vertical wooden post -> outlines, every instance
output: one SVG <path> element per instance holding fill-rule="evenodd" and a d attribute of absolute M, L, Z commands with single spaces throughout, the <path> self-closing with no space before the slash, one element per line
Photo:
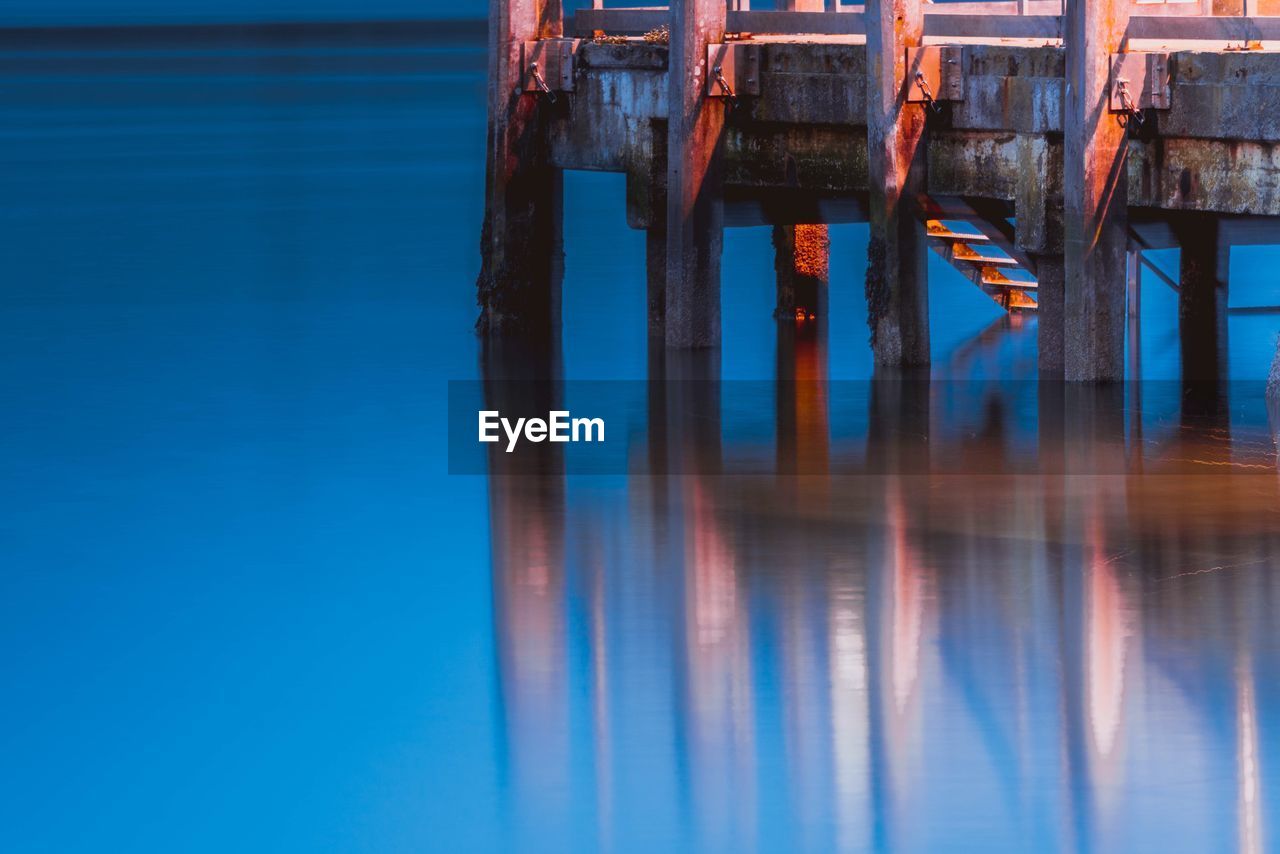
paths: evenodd
<path fill-rule="evenodd" d="M 825 313 L 826 294 L 829 280 L 829 235 L 827 226 L 819 224 L 773 225 L 773 242 L 775 253 L 775 270 L 777 286 L 776 318 L 792 320 L 800 316 L 811 319 Z"/>
<path fill-rule="evenodd" d="M 1182 357 L 1182 372 L 1184 380 L 1215 381 L 1226 378 L 1227 314 L 1229 263 L 1229 246 L 1220 239 L 1219 221 L 1214 214 L 1182 214 L 1173 221 L 1174 233 L 1180 245 L 1179 323 Z"/>
<path fill-rule="evenodd" d="M 1042 134 L 1020 134 L 1018 139 L 1019 169 L 1015 187 L 1015 244 L 1033 260 L 1036 278 L 1038 370 L 1042 379 L 1061 380 L 1064 372 L 1064 268 L 1060 184 L 1053 180 L 1058 164 L 1051 159 L 1049 140 Z"/>
<path fill-rule="evenodd" d="M 866 286 L 872 349 L 877 366 L 926 365 L 929 361 L 929 341 L 926 240 L 918 199 L 927 187 L 925 149 L 922 143 L 926 119 L 923 104 L 906 102 L 908 87 L 905 48 L 923 43 L 923 17 L 921 0 L 867 0 L 864 13 L 867 33 L 867 118 L 870 212 L 870 230 Z"/>
<path fill-rule="evenodd" d="M 1064 116 L 1065 282 L 1065 375 L 1067 380 L 1122 381 L 1124 372 L 1125 282 L 1127 238 L 1127 133 L 1118 116 L 1107 109 L 1111 54 L 1122 50 L 1129 16 L 1129 0 L 1069 0 L 1066 5 L 1065 24 L 1067 98 Z"/>
<path fill-rule="evenodd" d="M 648 334 L 650 339 L 665 337 L 667 257 L 667 238 L 665 226 L 660 223 L 646 228 L 646 257 Z"/>
<path fill-rule="evenodd" d="M 522 49 L 525 41 L 562 35 L 561 0 L 490 0 L 486 209 L 481 239 L 482 268 L 477 281 L 480 315 L 476 327 L 482 332 L 520 332 L 544 336 L 558 328 L 561 255 L 561 176 L 548 162 L 543 123 L 551 106 L 543 95 L 523 93 Z"/>
<path fill-rule="evenodd" d="M 1064 375 L 1064 304 L 1065 284 L 1064 259 L 1062 255 L 1034 255 L 1037 284 L 1036 297 L 1037 303 L 1038 369 L 1041 378 L 1049 380 L 1061 380 Z"/>
<path fill-rule="evenodd" d="M 722 138 L 726 105 L 722 99 L 706 97 L 707 44 L 723 42 L 726 18 L 725 0 L 673 0 L 670 7 L 670 40 L 668 75 L 667 220 L 666 342 L 669 347 L 692 348 L 719 346 L 720 340 L 720 260 L 723 233 Z"/>

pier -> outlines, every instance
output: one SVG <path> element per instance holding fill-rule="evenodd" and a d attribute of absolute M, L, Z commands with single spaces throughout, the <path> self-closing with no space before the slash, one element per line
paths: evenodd
<path fill-rule="evenodd" d="M 1153 275 L 1178 292 L 1184 374 L 1215 378 L 1223 368 L 1229 248 L 1239 244 L 1280 242 L 1280 154 L 1280 51 L 1280 19 L 1266 2 L 1133 3 L 1117 0 L 922 3 L 918 0 L 869 0 L 865 6 L 786 0 L 789 9 L 750 10 L 747 0 L 676 0 L 669 8 L 603 8 L 601 0 L 566 20 L 557 0 L 491 0 L 486 212 L 483 226 L 478 328 L 485 334 L 548 332 L 559 325 L 559 272 L 563 261 L 561 171 L 574 168 L 625 173 L 627 224 L 647 233 L 650 338 L 676 349 L 715 347 L 720 341 L 720 255 L 725 227 L 772 225 L 780 316 L 807 323 L 824 313 L 826 287 L 865 286 L 875 364 L 893 369 L 929 363 L 927 252 L 938 253 L 1007 311 L 1038 313 L 1040 374 L 1049 378 L 1103 382 L 1124 379 L 1126 328 L 1138 322 L 1138 280 L 1146 249 L 1181 248 L 1179 276 Z M 828 223 L 867 222 L 870 229 L 866 283 L 828 282 Z"/>

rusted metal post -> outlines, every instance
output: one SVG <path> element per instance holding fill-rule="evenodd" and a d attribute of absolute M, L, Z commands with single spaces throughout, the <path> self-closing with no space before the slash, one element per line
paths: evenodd
<path fill-rule="evenodd" d="M 1097 381 L 1122 381 L 1124 373 L 1125 288 L 1127 220 L 1126 130 L 1119 115 L 1107 110 L 1111 55 L 1123 48 L 1129 13 L 1129 0 L 1072 0 L 1065 5 L 1064 30 L 1066 53 L 1066 102 L 1064 111 L 1065 289 L 1065 375 L 1068 380 Z"/>
<path fill-rule="evenodd" d="M 1179 322 L 1184 380 L 1203 381 L 1218 381 L 1226 377 L 1227 311 L 1229 267 L 1229 246 L 1220 236 L 1219 220 L 1215 215 L 1179 213 L 1173 222 L 1173 229 L 1180 246 Z"/>
<path fill-rule="evenodd" d="M 777 285 L 777 299 L 775 316 L 781 319 L 798 319 L 811 320 L 825 313 L 827 289 L 829 280 L 829 235 L 827 226 L 818 224 L 773 225 L 773 243 L 775 251 L 775 269 Z"/>
<path fill-rule="evenodd" d="M 482 333 L 515 332 L 545 336 L 558 329 L 562 249 L 561 216 L 562 183 L 560 173 L 548 164 L 544 123 L 553 106 L 545 95 L 523 92 L 522 50 L 526 41 L 562 35 L 561 0 L 490 0 L 486 208 L 481 239 L 482 268 L 477 281 L 480 312 L 477 327 Z"/>
<path fill-rule="evenodd" d="M 667 264 L 665 332 L 667 346 L 682 348 L 714 347 L 720 344 L 720 258 L 723 238 L 722 139 L 726 106 L 723 99 L 706 96 L 707 45 L 724 41 L 726 6 L 724 0 L 674 0 L 670 7 L 670 36 L 668 81 L 667 210 Z"/>
<path fill-rule="evenodd" d="M 920 0 L 868 0 L 865 6 L 867 54 L 867 117 L 870 218 L 866 288 L 873 354 L 877 366 L 926 365 L 929 361 L 929 346 L 926 238 L 918 200 L 927 187 L 925 147 L 922 142 L 926 119 L 924 105 L 906 102 L 909 84 L 905 48 L 922 44 L 924 19 Z"/>

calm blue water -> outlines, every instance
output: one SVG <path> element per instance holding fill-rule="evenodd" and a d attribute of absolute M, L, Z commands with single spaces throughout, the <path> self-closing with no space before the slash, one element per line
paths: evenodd
<path fill-rule="evenodd" d="M 480 46 L 212 52 L 177 45 L 140 54 L 108 50 L 3 56 L 0 188 L 4 309 L 0 316 L 0 479 L 0 631 L 6 701 L 0 705 L 0 847 L 14 851 L 290 851 L 948 849 L 1261 850 L 1280 833 L 1280 699 L 1267 677 L 1277 664 L 1275 476 L 1053 489 L 1017 481 L 918 486 L 851 480 L 581 478 L 549 484 L 446 474 L 446 380 L 478 377 L 474 290 L 483 182 L 483 56 Z M 643 234 L 625 228 L 622 176 L 573 174 L 567 177 L 564 375 L 578 380 L 645 377 Z M 937 376 L 1033 377 L 1034 328 L 1002 329 L 995 306 L 941 262 L 931 271 Z M 722 376 L 771 381 L 777 368 L 769 231 L 743 228 L 726 235 Z M 831 380 L 870 376 L 862 290 L 865 226 L 833 226 L 831 313 L 824 361 Z M 1176 299 L 1151 282 L 1144 289 L 1142 368 L 1147 377 L 1177 377 Z M 1265 377 L 1278 316 L 1232 317 L 1230 371 L 1239 380 Z M 1268 304 L 1274 255 L 1254 249 L 1233 270 L 1233 305 Z"/>

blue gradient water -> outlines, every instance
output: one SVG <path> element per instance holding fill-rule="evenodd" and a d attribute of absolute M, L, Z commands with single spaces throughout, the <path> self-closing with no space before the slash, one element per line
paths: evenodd
<path fill-rule="evenodd" d="M 1276 662 L 1269 576 L 1277 523 L 1255 481 L 1228 495 L 1260 513 L 1166 569 L 1191 578 L 1160 588 L 1118 557 L 1090 561 L 1088 546 L 1027 510 L 1045 496 L 996 490 L 990 505 L 1017 522 L 1000 534 L 974 518 L 837 483 L 817 507 L 768 488 L 751 502 L 700 483 L 664 500 L 641 478 L 573 478 L 558 498 L 446 472 L 446 380 L 477 377 L 474 290 L 483 183 L 483 53 L 481 45 L 215 50 L 176 45 L 143 53 L 83 49 L 2 57 L 0 395 L 7 407 L 0 429 L 0 633 L 6 701 L 0 705 L 0 846 L 6 850 L 305 851 L 832 848 L 1213 848 L 1274 823 L 1280 754 L 1269 748 L 1280 713 L 1266 676 Z M 573 379 L 645 377 L 643 234 L 625 228 L 622 176 L 573 174 L 566 179 L 565 375 Z M 776 370 L 769 232 L 742 228 L 725 236 L 723 377 L 771 380 Z M 940 262 L 930 269 L 937 375 L 1033 376 L 1034 335 L 999 328 L 975 358 L 970 342 L 1002 315 L 985 297 Z M 834 226 L 827 376 L 854 380 L 871 375 L 861 287 L 866 227 Z M 1144 288 L 1143 373 L 1177 377 L 1176 300 L 1151 282 Z M 1232 316 L 1230 370 L 1237 379 L 1265 377 L 1277 316 Z M 1272 303 L 1271 254 L 1253 249 L 1233 270 L 1233 305 Z M 1094 569 L 1060 604 L 1043 587 L 1081 561 Z M 1161 530 L 1140 504 L 1117 540 Z M 1076 761 L 1083 739 L 1105 740 L 1102 760 Z M 1246 568 L 1200 582 L 1196 570 L 1233 562 Z M 1033 544 L 1061 537 L 1066 557 L 1047 558 Z M 1060 613 L 1083 615 L 1083 648 Z M 889 507 L 863 537 L 848 527 Z M 1117 731 L 1129 733 L 1123 758 L 1108 752 Z M 917 513 L 928 541 L 908 543 Z"/>

